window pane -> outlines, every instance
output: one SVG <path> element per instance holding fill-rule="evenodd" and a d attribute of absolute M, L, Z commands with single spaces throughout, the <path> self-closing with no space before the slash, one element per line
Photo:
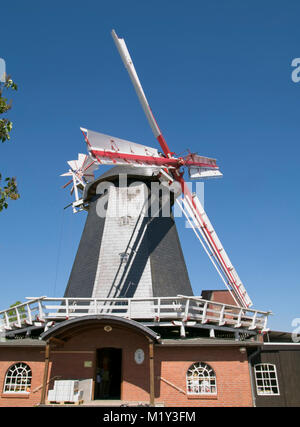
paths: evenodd
<path fill-rule="evenodd" d="M 15 393 L 20 393 L 29 392 L 30 390 L 32 374 L 31 370 L 29 366 L 23 363 L 17 363 L 9 368 L 6 375 L 4 387 L 4 392 Z"/>
<path fill-rule="evenodd" d="M 187 394 L 217 394 L 216 379 L 215 374 L 212 368 L 208 365 L 204 363 L 196 363 L 189 368 L 187 372 Z"/>
<path fill-rule="evenodd" d="M 276 366 L 271 364 L 259 364 L 254 367 L 256 383 L 257 391 L 258 394 L 261 395 L 279 394 L 279 390 L 276 370 Z"/>

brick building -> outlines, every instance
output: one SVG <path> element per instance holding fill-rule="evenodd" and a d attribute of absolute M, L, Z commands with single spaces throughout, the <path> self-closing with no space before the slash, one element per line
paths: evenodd
<path fill-rule="evenodd" d="M 12 339 L 0 344 L 0 383 L 2 387 L 0 406 L 31 406 L 42 402 L 47 395 L 47 390 L 42 389 L 47 383 L 51 389 L 53 379 L 77 379 L 81 380 L 92 379 L 91 400 L 97 399 L 103 400 L 97 389 L 96 375 L 105 355 L 109 358 L 109 368 L 112 373 L 110 398 L 126 402 L 138 402 L 149 403 L 154 396 L 154 402 L 166 406 L 252 406 L 247 354 L 244 348 L 256 346 L 254 341 L 242 345 L 238 342 L 212 338 L 170 339 L 162 339 L 151 329 L 143 327 L 137 322 L 117 318 L 113 316 L 87 316 L 83 318 L 68 320 L 42 334 L 42 339 Z M 19 393 L 14 392 L 10 393 L 5 390 L 5 377 L 12 364 L 21 364 L 29 366 L 31 373 L 30 389 Z M 208 386 L 207 394 L 197 394 L 198 390 L 190 390 L 186 380 L 190 368 L 200 363 L 211 369 L 210 381 L 213 381 L 213 386 Z M 47 381 L 43 380 L 46 374 Z"/>

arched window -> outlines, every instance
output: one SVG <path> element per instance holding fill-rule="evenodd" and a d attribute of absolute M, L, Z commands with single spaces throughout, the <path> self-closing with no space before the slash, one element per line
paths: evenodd
<path fill-rule="evenodd" d="M 29 393 L 31 385 L 32 373 L 30 368 L 27 364 L 23 363 L 16 363 L 9 368 L 6 374 L 4 386 L 4 392 L 9 393 Z"/>
<path fill-rule="evenodd" d="M 256 364 L 254 367 L 256 383 L 257 395 L 279 395 L 279 389 L 277 375 L 276 366 L 272 364 L 262 363 L 260 364 Z"/>
<path fill-rule="evenodd" d="M 216 378 L 214 370 L 207 364 L 200 362 L 195 363 L 188 369 L 186 378 L 187 380 L 187 394 L 217 394 L 217 389 Z"/>

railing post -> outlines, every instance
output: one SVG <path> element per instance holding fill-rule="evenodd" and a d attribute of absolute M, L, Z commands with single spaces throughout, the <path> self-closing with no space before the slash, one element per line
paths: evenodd
<path fill-rule="evenodd" d="M 69 300 L 70 299 L 66 298 L 66 317 L 69 317 Z"/>
<path fill-rule="evenodd" d="M 21 327 L 21 321 L 20 314 L 18 308 L 15 309 L 17 320 L 17 326 L 20 327 Z"/>
<path fill-rule="evenodd" d="M 249 330 L 256 329 L 256 323 L 257 311 L 255 311 L 252 321 L 252 323 L 250 327 L 249 326 Z"/>
<path fill-rule="evenodd" d="M 44 315 L 44 314 L 41 301 L 42 300 L 38 300 L 39 313 L 39 317 L 42 321 L 45 316 Z"/>
<path fill-rule="evenodd" d="M 237 320 L 237 324 L 236 322 L 235 328 L 237 328 L 241 327 L 241 318 L 243 313 L 243 309 L 241 307 Z"/>
<path fill-rule="evenodd" d="M 128 301 L 128 306 L 127 310 L 128 314 L 128 317 L 130 320 L 132 315 L 131 310 L 131 298 L 129 298 Z"/>
<path fill-rule="evenodd" d="M 27 311 L 28 323 L 32 325 L 32 315 L 31 311 L 30 306 L 31 305 L 27 304 Z"/>
<path fill-rule="evenodd" d="M 208 303 L 207 300 L 204 304 L 202 315 L 202 318 L 201 323 L 205 323 L 207 322 L 206 315 Z"/>
<path fill-rule="evenodd" d="M 223 326 L 225 324 L 224 317 L 225 305 L 223 305 L 220 311 L 219 322 L 219 326 Z"/>
<path fill-rule="evenodd" d="M 190 299 L 186 299 L 185 301 L 186 305 L 185 304 L 184 319 L 182 320 L 186 321 L 188 318 L 189 309 Z"/>
<path fill-rule="evenodd" d="M 158 307 L 156 317 L 159 322 L 160 320 L 161 304 L 161 298 L 159 298 L 157 299 Z M 154 306 L 155 308 L 155 305 Z"/>
<path fill-rule="evenodd" d="M 11 328 L 10 327 L 10 323 L 9 318 L 7 312 L 7 311 L 4 313 L 5 317 L 5 321 L 7 329 Z"/>
<path fill-rule="evenodd" d="M 268 315 L 265 315 L 263 329 L 263 331 L 266 331 L 267 330 L 266 326 L 267 326 Z"/>

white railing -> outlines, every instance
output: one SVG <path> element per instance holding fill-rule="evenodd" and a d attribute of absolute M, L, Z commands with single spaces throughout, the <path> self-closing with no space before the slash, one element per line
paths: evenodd
<path fill-rule="evenodd" d="M 192 322 L 200 324 L 208 324 L 263 331 L 267 330 L 267 320 L 271 312 L 262 311 L 240 307 L 202 299 L 201 297 L 192 297 L 180 295 L 176 297 L 130 298 L 50 298 L 45 296 L 34 298 L 27 297 L 28 301 L 0 312 L 0 328 L 5 331 L 32 325 L 40 326 L 44 324 L 48 326 L 53 322 L 90 315 L 113 315 L 140 321 L 151 321 L 158 324 L 163 321 L 173 321 Z"/>

